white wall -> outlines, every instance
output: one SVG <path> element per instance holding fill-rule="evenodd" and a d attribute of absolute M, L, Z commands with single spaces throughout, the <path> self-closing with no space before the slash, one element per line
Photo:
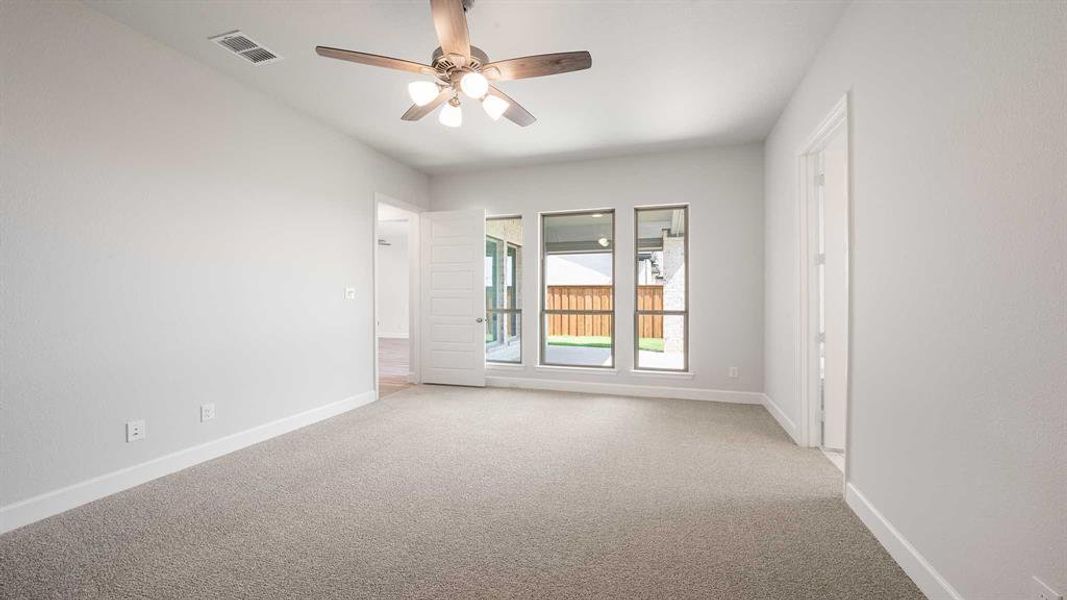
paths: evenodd
<path fill-rule="evenodd" d="M 426 205 L 427 178 L 75 2 L 4 2 L 0 4 L 2 151 L 0 161 L 3 254 L 0 270 L 2 398 L 0 425 L 0 505 L 5 505 L 271 421 L 373 390 L 372 306 L 370 291 L 374 191 Z M 131 444 L 124 442 L 124 421 L 146 418 L 147 440 Z M 217 420 L 198 423 L 200 403 L 216 402 Z M 343 300 L 346 285 L 359 288 L 356 301 Z"/>
<path fill-rule="evenodd" d="M 389 242 L 389 246 L 378 245 L 378 266 L 379 272 L 377 292 L 378 296 L 378 334 L 382 337 L 407 337 L 409 333 L 409 320 L 410 288 L 409 277 L 411 266 L 409 255 L 408 232 L 410 221 L 380 221 L 378 225 L 378 237 Z"/>
<path fill-rule="evenodd" d="M 852 294 L 852 351 L 849 474 L 851 483 L 965 599 L 1029 598 L 1030 575 L 1037 574 L 1061 591 L 1067 590 L 1067 324 L 1064 266 L 1067 253 L 1067 78 L 1066 3 L 855 3 L 850 7 L 791 101 L 766 144 L 766 385 L 768 394 L 794 419 L 800 418 L 797 394 L 797 235 L 796 154 L 812 130 L 843 94 L 850 90 L 853 193 Z M 928 584 L 931 597 L 945 597 Z"/>
<path fill-rule="evenodd" d="M 524 229 L 524 319 L 524 369 L 506 369 L 507 376 L 540 380 L 561 380 L 713 390 L 761 392 L 763 383 L 762 350 L 763 255 L 762 146 L 741 146 L 563 163 L 436 176 L 431 179 L 432 209 L 486 208 L 489 215 L 522 214 Z M 616 374 L 585 369 L 561 371 L 535 368 L 538 352 L 539 270 L 537 248 L 539 213 L 590 208 L 616 208 Z M 692 379 L 632 374 L 633 360 L 633 210 L 634 206 L 690 202 L 691 302 L 690 344 Z M 739 379 L 728 378 L 729 366 L 739 366 Z"/>

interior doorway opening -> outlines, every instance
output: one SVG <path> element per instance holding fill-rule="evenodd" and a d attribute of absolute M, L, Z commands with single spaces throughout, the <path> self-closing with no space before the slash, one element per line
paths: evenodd
<path fill-rule="evenodd" d="M 416 340 L 418 240 L 418 213 L 400 206 L 398 201 L 377 199 L 376 203 L 375 242 L 375 383 L 379 399 L 416 384 L 417 379 L 417 345 Z"/>
<path fill-rule="evenodd" d="M 806 445 L 817 447 L 844 473 L 847 468 L 850 348 L 850 294 L 849 287 L 850 207 L 848 105 L 846 95 L 835 107 L 813 134 L 801 157 L 802 210 L 801 295 L 803 340 L 802 401 L 805 411 L 803 438 Z"/>
<path fill-rule="evenodd" d="M 820 427 L 820 446 L 830 459 L 844 471 L 848 384 L 848 182 L 847 134 L 844 127 L 839 127 L 818 156 L 819 166 L 817 202 L 819 217 L 817 224 L 819 251 L 816 267 L 818 283 L 819 325 L 818 331 L 821 422 Z"/>

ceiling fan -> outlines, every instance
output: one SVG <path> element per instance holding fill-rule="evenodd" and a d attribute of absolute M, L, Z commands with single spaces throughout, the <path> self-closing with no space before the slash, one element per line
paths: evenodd
<path fill-rule="evenodd" d="M 433 81 L 420 80 L 409 84 L 408 91 L 414 105 L 400 117 L 407 121 L 417 121 L 443 104 L 439 117 L 440 124 L 458 128 L 462 122 L 460 93 L 480 102 L 486 113 L 495 121 L 502 116 L 523 127 L 537 121 L 533 115 L 489 82 L 505 81 L 552 75 L 591 68 L 591 54 L 586 51 L 579 51 L 537 55 L 491 62 L 485 52 L 470 44 L 465 13 L 474 0 L 430 0 L 432 17 L 440 45 L 432 54 L 430 65 L 399 59 L 332 47 L 316 46 L 319 56 L 433 76 Z"/>

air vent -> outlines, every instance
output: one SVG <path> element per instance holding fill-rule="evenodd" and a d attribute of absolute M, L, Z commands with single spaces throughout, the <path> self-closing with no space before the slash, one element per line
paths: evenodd
<path fill-rule="evenodd" d="M 239 31 L 233 31 L 228 33 L 220 34 L 209 39 L 233 54 L 238 56 L 255 65 L 263 65 L 282 60 L 279 56 Z"/>

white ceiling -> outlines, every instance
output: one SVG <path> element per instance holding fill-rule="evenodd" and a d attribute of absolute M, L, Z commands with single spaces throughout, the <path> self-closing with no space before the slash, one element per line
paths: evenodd
<path fill-rule="evenodd" d="M 500 87 L 538 117 L 538 122 L 524 130 L 507 121 L 493 122 L 471 101 L 464 103 L 464 125 L 458 130 L 444 128 L 432 115 L 414 124 L 398 119 L 410 104 L 405 85 L 417 75 L 322 58 L 313 53 L 316 45 L 335 46 L 427 63 L 437 44 L 427 1 L 203 1 L 89 0 L 95 8 L 180 51 L 325 122 L 402 161 L 427 172 L 569 158 L 592 157 L 703 145 L 739 143 L 763 140 L 845 5 L 844 0 L 702 2 L 698 1 L 530 1 L 478 0 L 468 15 L 472 43 L 489 53 L 490 60 L 561 51 L 589 50 L 594 58 L 591 70 L 543 78 L 501 83 Z M 285 58 L 279 62 L 257 68 L 207 41 L 210 36 L 238 29 Z"/>

